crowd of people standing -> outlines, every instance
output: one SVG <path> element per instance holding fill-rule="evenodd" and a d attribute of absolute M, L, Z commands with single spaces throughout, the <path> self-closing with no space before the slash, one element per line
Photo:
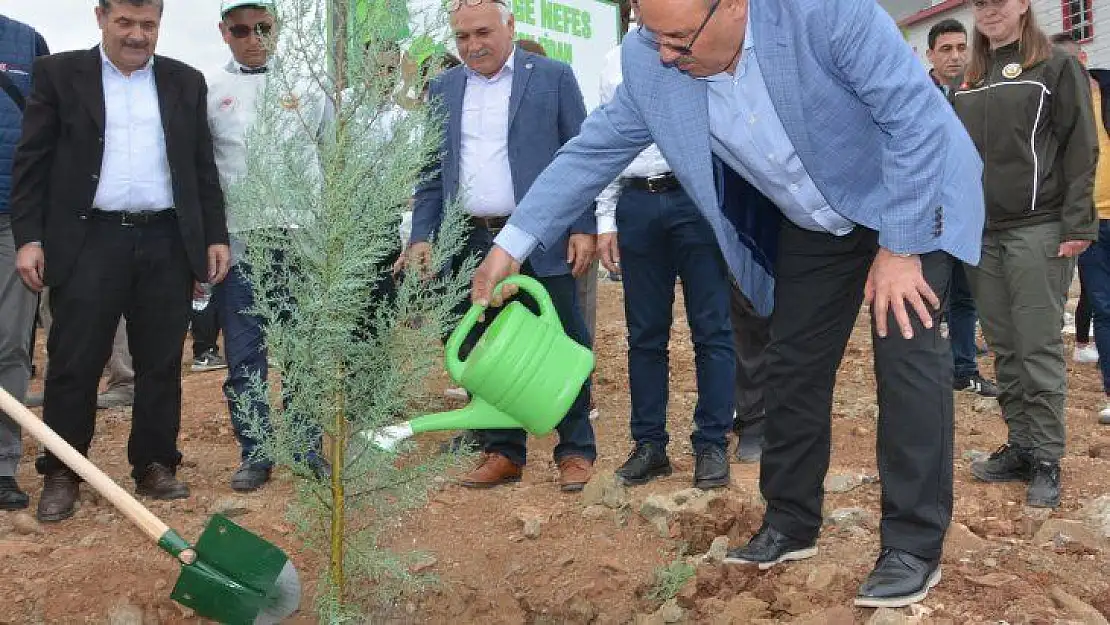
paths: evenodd
<path fill-rule="evenodd" d="M 572 340 L 593 346 L 598 261 L 621 280 L 628 340 L 631 451 L 616 475 L 633 486 L 673 472 L 668 449 L 669 344 L 676 282 L 680 280 L 694 348 L 698 398 L 693 414 L 694 486 L 706 489 L 728 487 L 731 462 L 758 462 L 767 515 L 755 537 L 729 552 L 726 562 L 766 568 L 815 555 L 831 444 L 831 404 L 836 371 L 863 303 L 872 317 L 883 516 L 880 557 L 855 599 L 859 606 L 894 607 L 920 601 L 940 579 L 940 555 L 952 511 L 954 390 L 997 398 L 1008 428 L 1008 441 L 970 470 L 978 480 L 1028 482 L 1027 505 L 1053 508 L 1060 502 L 1067 377 L 1063 332 L 1066 298 L 1078 265 L 1099 354 L 1110 354 L 1110 224 L 1110 143 L 1110 73 L 1085 69 L 1082 50 L 1066 36 L 1049 37 L 1039 29 L 1028 0 L 973 0 L 974 28 L 944 20 L 929 33 L 930 72 L 924 72 L 888 16 L 872 0 L 633 0 L 621 3 L 625 42 L 604 59 L 601 85 L 580 86 L 572 70 L 516 36 L 513 10 L 505 0 L 454 0 L 447 5 L 459 63 L 442 66 L 421 100 L 444 120 L 440 148 L 413 196 L 410 228 L 395 268 L 427 276 L 445 210 L 457 201 L 470 225 L 463 255 L 480 259 L 471 297 L 480 304 L 502 304 L 492 285 L 518 270 L 539 279 Z M 22 399 L 30 377 L 31 331 L 39 308 L 48 322 L 43 419 L 83 453 L 90 449 L 98 406 L 133 404 L 128 456 L 139 495 L 160 499 L 188 497 L 188 486 L 178 477 L 182 350 L 189 325 L 193 326 L 196 371 L 223 368 L 215 336 L 223 329 L 227 406 L 243 455 L 228 484 L 243 493 L 263 488 L 272 473 L 246 413 L 267 415 L 268 407 L 236 401 L 250 381 L 268 377 L 264 324 L 249 312 L 254 295 L 242 234 L 251 229 L 293 230 L 289 220 L 241 223 L 224 198 L 247 173 L 247 134 L 275 59 L 271 43 L 279 27 L 270 0 L 223 1 L 218 29 L 233 59 L 207 78 L 185 64 L 156 54 L 162 0 L 99 0 L 95 10 L 103 41 L 92 49 L 51 55 L 33 28 L 0 16 L 0 293 L 0 386 Z M 582 490 L 597 458 L 589 381 L 561 423 L 554 453 L 562 492 Z M 490 488 L 520 480 L 528 457 L 523 430 L 486 430 L 466 435 L 482 452 L 475 468 L 458 479 L 464 487 Z M 36 511 L 41 521 L 61 521 L 74 513 L 79 481 L 49 452 L 35 464 L 45 480 Z M 0 509 L 30 505 L 14 478 L 22 450 L 19 430 L 0 414 Z M 298 94 L 298 112 L 322 141 L 336 113 L 322 89 L 306 84 Z M 101 373 L 110 360 L 127 384 L 127 395 L 96 395 Z M 978 325 L 995 360 L 996 383 L 979 372 Z M 318 478 L 331 469 L 317 446 L 302 452 Z M 381 120 L 404 116 L 401 96 L 385 98 Z M 599 88 L 602 106 L 587 116 L 583 88 Z M 1110 396 L 1110 358 L 1098 361 Z M 1110 404 L 1095 418 L 1110 425 Z"/>

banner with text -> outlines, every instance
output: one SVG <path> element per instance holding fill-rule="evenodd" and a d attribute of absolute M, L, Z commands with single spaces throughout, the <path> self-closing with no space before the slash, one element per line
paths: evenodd
<path fill-rule="evenodd" d="M 550 57 L 571 65 L 578 81 L 588 110 L 595 108 L 598 102 L 599 81 L 604 67 L 604 56 L 618 44 L 621 35 L 618 5 L 610 0 L 508 0 L 515 15 L 517 38 L 533 40 L 541 44 Z M 446 22 L 443 0 L 410 0 L 408 9 L 413 32 L 419 33 L 439 30 L 429 25 L 437 21 L 436 16 L 443 16 L 442 25 Z M 455 50 L 453 39 L 445 27 L 442 41 L 446 41 L 448 49 Z"/>

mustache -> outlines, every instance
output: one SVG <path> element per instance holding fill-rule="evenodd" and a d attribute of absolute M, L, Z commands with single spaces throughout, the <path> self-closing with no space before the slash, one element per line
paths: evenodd
<path fill-rule="evenodd" d="M 474 60 L 480 59 L 490 55 L 491 51 L 487 48 L 482 48 L 468 55 L 468 58 Z"/>
<path fill-rule="evenodd" d="M 146 49 L 149 45 L 149 41 L 145 40 L 139 40 L 125 39 L 121 42 L 123 46 L 126 47 L 138 49 Z"/>

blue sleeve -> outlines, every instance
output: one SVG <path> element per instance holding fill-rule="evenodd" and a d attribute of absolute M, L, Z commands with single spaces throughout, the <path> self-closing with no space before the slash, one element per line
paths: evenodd
<path fill-rule="evenodd" d="M 561 149 L 554 160 L 535 181 L 512 215 L 509 224 L 536 239 L 536 245 L 547 249 L 564 235 L 585 211 L 591 220 L 593 215 L 585 210 L 605 187 L 653 141 L 649 130 L 625 83 L 618 87 L 613 100 L 592 112 L 581 127 L 581 132 Z"/>
<path fill-rule="evenodd" d="M 880 212 L 879 244 L 895 253 L 920 253 L 924 251 L 916 234 L 916 225 L 930 219 L 941 201 L 945 162 L 949 139 L 945 114 L 950 112 L 939 107 L 936 87 L 921 67 L 892 19 L 874 0 L 823 0 L 832 58 L 840 77 L 870 111 L 873 119 L 887 137 L 882 150 L 883 182 L 890 192 L 891 205 L 876 207 Z"/>
<path fill-rule="evenodd" d="M 564 65 L 560 81 L 560 105 L 559 120 L 560 144 L 565 144 L 579 134 L 583 122 L 586 118 L 586 111 L 583 97 L 578 83 L 570 66 Z M 582 215 L 572 225 L 570 229 L 572 234 L 597 234 L 597 221 L 594 212 L 595 202 L 591 201 L 583 207 Z"/>

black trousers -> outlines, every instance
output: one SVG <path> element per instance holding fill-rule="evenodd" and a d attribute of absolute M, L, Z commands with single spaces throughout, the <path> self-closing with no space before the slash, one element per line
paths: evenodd
<path fill-rule="evenodd" d="M 766 373 L 766 349 L 770 339 L 770 319 L 758 316 L 751 303 L 734 282 L 731 286 L 730 308 L 734 347 L 736 355 L 735 396 L 735 414 L 733 429 L 740 434 L 746 427 L 756 426 L 764 420 L 765 412 L 763 395 Z"/>
<path fill-rule="evenodd" d="M 44 422 L 83 454 L 88 453 L 94 434 L 98 381 L 112 350 L 113 339 L 121 314 L 125 319 L 135 372 L 135 394 L 127 456 L 137 480 L 153 462 L 175 469 L 182 459 L 177 447 L 181 416 L 181 358 L 189 319 L 193 278 L 176 220 L 170 219 L 145 226 L 127 226 L 90 219 L 88 232 L 73 273 L 64 283 L 52 286 L 50 302 L 54 319 L 47 342 L 51 360 L 45 383 Z M 38 463 L 39 472 L 50 473 L 64 466 L 49 452 Z"/>
<path fill-rule="evenodd" d="M 776 267 L 775 311 L 772 317 L 765 389 L 766 428 L 760 480 L 762 493 L 767 502 L 765 522 L 795 539 L 808 540 L 816 538 L 822 523 L 823 483 L 829 464 L 831 437 L 831 406 L 836 373 L 861 306 L 867 276 L 878 246 L 876 232 L 859 227 L 845 237 L 807 231 L 784 222 Z M 938 333 L 940 312 L 945 310 L 952 258 L 942 251 L 921 256 L 924 277 L 942 301 L 931 329 L 925 329 L 912 311 L 915 338 L 904 340 L 891 314 L 888 338 L 880 339 L 872 332 L 879 409 L 877 451 L 882 490 L 881 546 L 901 549 L 924 558 L 939 558 L 952 511 L 953 394 L 951 356 L 948 342 Z"/>

